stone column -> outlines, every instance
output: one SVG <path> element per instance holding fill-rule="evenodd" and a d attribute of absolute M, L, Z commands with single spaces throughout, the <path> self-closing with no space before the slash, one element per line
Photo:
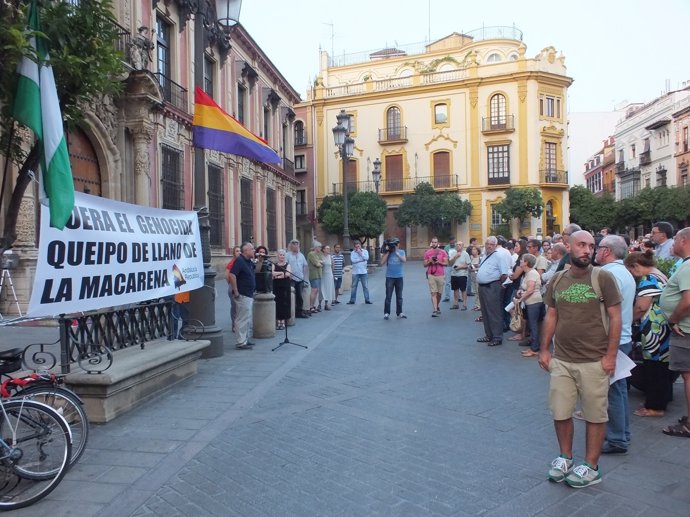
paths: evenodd
<path fill-rule="evenodd" d="M 253 318 L 253 336 L 257 338 L 270 338 L 275 336 L 276 317 L 275 296 L 273 293 L 258 293 L 254 295 Z"/>
<path fill-rule="evenodd" d="M 142 206 L 150 206 L 151 178 L 151 170 L 150 147 L 153 134 L 153 127 L 146 123 L 134 128 L 129 128 L 133 138 L 134 169 L 135 189 L 135 203 Z"/>

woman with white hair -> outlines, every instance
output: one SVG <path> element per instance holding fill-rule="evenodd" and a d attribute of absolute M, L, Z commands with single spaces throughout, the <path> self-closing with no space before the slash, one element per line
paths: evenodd
<path fill-rule="evenodd" d="M 321 287 L 321 296 L 324 301 L 324 310 L 330 310 L 329 304 L 331 304 L 335 299 L 335 285 L 332 267 L 331 249 L 329 245 L 325 245 L 322 249 L 322 262 L 323 266 L 322 270 Z"/>

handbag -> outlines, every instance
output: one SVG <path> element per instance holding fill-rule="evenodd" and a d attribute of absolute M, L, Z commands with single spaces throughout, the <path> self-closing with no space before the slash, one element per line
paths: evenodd
<path fill-rule="evenodd" d="M 522 329 L 524 319 L 522 309 L 517 303 L 512 312 L 511 318 L 509 326 L 510 330 L 514 332 L 520 332 Z"/>

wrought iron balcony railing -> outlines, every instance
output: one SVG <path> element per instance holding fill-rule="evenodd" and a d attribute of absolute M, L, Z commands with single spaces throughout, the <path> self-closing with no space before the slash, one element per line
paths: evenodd
<path fill-rule="evenodd" d="M 161 73 L 156 73 L 157 78 L 162 90 L 164 100 L 182 111 L 187 112 L 188 110 L 188 90 L 183 87 Z"/>
<path fill-rule="evenodd" d="M 625 162 L 623 161 L 618 161 L 620 162 L 616 162 L 616 172 L 617 174 L 621 173 L 625 171 Z"/>
<path fill-rule="evenodd" d="M 397 126 L 395 127 L 391 127 L 379 129 L 379 137 L 378 139 L 379 143 L 394 143 L 405 142 L 408 140 L 407 135 L 407 126 Z"/>
<path fill-rule="evenodd" d="M 430 183 L 436 190 L 457 190 L 459 184 L 458 179 L 458 175 L 439 175 L 435 176 L 430 176 L 411 178 L 389 179 L 380 179 L 378 193 L 407 193 L 413 191 L 416 186 L 423 182 Z M 376 184 L 371 180 L 366 181 L 348 182 L 348 191 L 369 192 L 376 192 Z M 333 183 L 331 194 L 343 194 L 343 183 Z"/>
<path fill-rule="evenodd" d="M 131 32 L 116 22 L 113 21 L 112 23 L 118 36 L 117 40 L 115 40 L 115 48 L 122 53 L 122 61 L 128 65 L 131 65 L 130 55 L 131 39 Z"/>
<path fill-rule="evenodd" d="M 568 184 L 568 172 L 560 170 L 552 169 L 546 169 L 541 171 L 541 183 L 551 183 Z"/>
<path fill-rule="evenodd" d="M 514 119 L 514 115 L 506 115 L 508 116 L 496 117 L 486 117 L 482 118 L 482 132 L 487 133 L 496 132 L 511 131 L 515 131 Z"/>
<path fill-rule="evenodd" d="M 651 162 L 651 152 L 649 151 L 644 151 L 646 152 L 642 152 L 639 156 L 639 162 L 641 166 L 644 165 L 649 165 Z"/>
<path fill-rule="evenodd" d="M 308 206 L 306 202 L 297 202 L 296 205 L 296 215 L 299 216 L 304 216 L 308 215 Z"/>
<path fill-rule="evenodd" d="M 282 162 L 282 167 L 285 172 L 291 175 L 294 175 L 295 171 L 295 167 L 293 161 L 285 157 L 283 157 Z"/>

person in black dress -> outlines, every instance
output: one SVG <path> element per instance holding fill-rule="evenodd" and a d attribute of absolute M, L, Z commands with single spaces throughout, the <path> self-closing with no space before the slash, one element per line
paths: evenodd
<path fill-rule="evenodd" d="M 286 321 L 291 315 L 291 269 L 286 259 L 286 250 L 280 249 L 277 253 L 276 263 L 274 265 L 272 274 L 273 278 L 273 292 L 275 296 L 276 310 L 276 329 L 285 329 Z"/>

